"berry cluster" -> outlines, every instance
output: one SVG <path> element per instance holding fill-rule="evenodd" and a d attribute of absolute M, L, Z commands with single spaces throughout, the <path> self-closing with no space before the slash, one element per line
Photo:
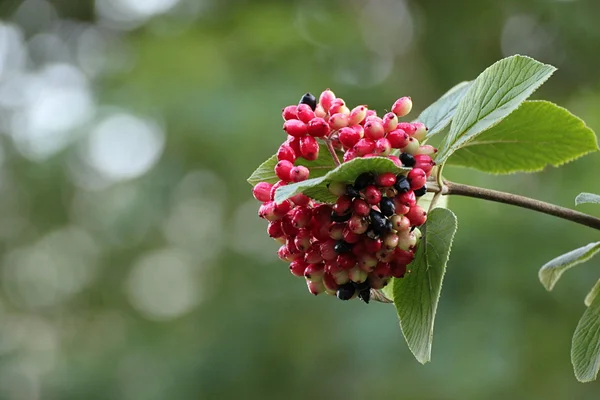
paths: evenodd
<path fill-rule="evenodd" d="M 417 198 L 427 193 L 426 182 L 435 164 L 430 156 L 437 150 L 429 145 L 421 145 L 427 130 L 422 123 L 399 122 L 398 118 L 407 115 L 413 106 L 410 97 L 402 97 L 393 104 L 392 111 L 381 117 L 365 106 L 358 106 L 350 110 L 341 98 L 336 98 L 332 91 L 326 89 L 318 100 L 309 93 L 304 95 L 297 106 L 288 106 L 283 109 L 284 131 L 289 135 L 277 152 L 278 164 L 273 168 L 279 180 L 273 184 L 266 182 L 258 183 L 253 190 L 254 197 L 262 202 L 258 216 L 269 221 L 267 233 L 281 244 L 278 254 L 281 259 L 289 263 L 291 274 L 305 278 L 310 292 L 316 295 L 324 292 L 345 300 L 357 297 L 368 303 L 370 299 L 370 289 L 382 289 L 392 277 L 402 278 L 407 272 L 407 266 L 412 260 L 421 234 L 418 227 L 426 221 L 426 211 L 417 204 Z M 338 198 L 334 204 L 321 203 L 300 193 L 278 204 L 273 200 L 278 187 L 309 179 L 311 162 L 319 157 L 319 141 L 327 144 L 333 158 L 337 158 L 337 151 L 343 151 L 343 162 L 362 157 L 387 157 L 399 167 L 411 168 L 407 174 L 364 172 L 352 182 L 331 182 L 327 189 Z M 299 164 L 299 158 L 306 160 Z"/>

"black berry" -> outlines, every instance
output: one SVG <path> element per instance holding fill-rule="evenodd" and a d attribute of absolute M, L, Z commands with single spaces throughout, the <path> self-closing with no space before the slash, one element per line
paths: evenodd
<path fill-rule="evenodd" d="M 366 289 L 359 291 L 358 297 L 364 302 L 367 304 L 369 303 L 370 299 L 370 289 L 366 288 L 368 289 Z"/>
<path fill-rule="evenodd" d="M 306 104 L 310 106 L 313 111 L 316 109 L 317 101 L 315 97 L 315 96 L 308 92 L 304 94 L 300 100 L 299 104 Z"/>
<path fill-rule="evenodd" d="M 406 153 L 401 153 L 399 157 L 400 161 L 402 162 L 403 166 L 410 167 L 412 167 L 411 168 L 415 166 L 416 162 L 415 158 L 410 154 Z"/>
<path fill-rule="evenodd" d="M 415 196 L 418 197 L 425 195 L 427 191 L 427 187 L 425 184 L 424 186 L 414 191 Z"/>
<path fill-rule="evenodd" d="M 404 175 L 399 175 L 398 174 L 396 184 L 395 182 L 394 187 L 398 192 L 399 193 L 404 193 L 408 192 L 411 188 L 410 183 Z"/>
<path fill-rule="evenodd" d="M 346 194 L 352 198 L 360 197 L 359 196 L 360 194 L 358 189 L 355 186 L 351 185 L 347 185 L 346 190 Z"/>
<path fill-rule="evenodd" d="M 344 222 L 348 221 L 351 217 L 352 216 L 352 212 L 347 212 L 346 214 L 338 215 L 334 210 L 331 214 L 331 220 L 334 222 Z"/>
<path fill-rule="evenodd" d="M 338 240 L 334 246 L 334 251 L 339 254 L 346 253 L 352 251 L 352 245 L 342 240 Z"/>
<path fill-rule="evenodd" d="M 337 291 L 336 293 L 337 297 L 341 300 L 349 300 L 354 296 L 355 292 L 355 288 L 351 282 L 347 283 L 339 286 Z"/>
<path fill-rule="evenodd" d="M 388 217 L 392 216 L 395 212 L 395 205 L 393 199 L 388 197 L 383 197 L 385 198 L 382 198 L 379 205 L 381 211 L 384 216 Z"/>
<path fill-rule="evenodd" d="M 375 183 L 375 177 L 372 173 L 366 172 L 367 173 L 363 173 L 356 178 L 354 185 L 355 188 L 360 191 L 370 185 L 374 185 Z"/>

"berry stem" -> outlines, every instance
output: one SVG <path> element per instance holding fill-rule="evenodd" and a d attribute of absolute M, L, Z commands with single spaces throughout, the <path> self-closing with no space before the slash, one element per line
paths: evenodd
<path fill-rule="evenodd" d="M 339 164 L 341 164 L 337 154 L 333 146 L 333 144 L 330 138 L 325 139 L 325 140 L 327 147 L 328 150 L 331 155 L 336 166 L 336 167 L 341 165 Z"/>
<path fill-rule="evenodd" d="M 445 195 L 455 195 L 475 198 L 507 204 L 543 213 L 567 220 L 599 230 L 600 230 L 600 219 L 577 211 L 538 200 L 510 193 L 461 184 L 448 181 L 444 181 L 442 189 L 438 184 L 431 182 L 428 185 L 428 191 Z"/>

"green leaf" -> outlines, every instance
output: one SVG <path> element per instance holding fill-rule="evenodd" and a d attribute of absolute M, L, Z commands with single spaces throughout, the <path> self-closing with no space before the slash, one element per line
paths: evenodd
<path fill-rule="evenodd" d="M 250 185 L 254 186 L 260 182 L 276 183 L 279 180 L 274 171 L 274 168 L 278 161 L 276 155 L 273 155 L 262 163 L 251 175 L 247 180 Z"/>
<path fill-rule="evenodd" d="M 442 131 L 450 122 L 461 99 L 466 93 L 472 82 L 464 81 L 454 86 L 435 102 L 425 109 L 416 120 L 423 123 L 427 126 L 428 130 L 426 138 L 429 138 Z"/>
<path fill-rule="evenodd" d="M 390 159 L 383 157 L 371 157 L 369 158 L 357 158 L 342 164 L 321 177 L 309 179 L 309 180 L 280 187 L 275 194 L 275 201 L 279 203 L 299 193 L 303 193 L 308 196 L 321 202 L 332 203 L 336 201 L 337 197 L 329 192 L 327 185 L 333 182 L 341 182 L 352 183 L 361 173 L 368 172 L 381 173 L 385 172 L 406 173 L 411 169 L 397 167 Z"/>
<path fill-rule="evenodd" d="M 600 292 L 600 279 L 599 279 L 587 295 L 584 301 L 585 305 L 589 307 Z"/>
<path fill-rule="evenodd" d="M 481 73 L 475 80 L 461 100 L 456 110 L 449 133 L 439 151 L 436 158 L 437 163 L 442 163 L 455 151 L 473 139 L 482 132 L 494 126 L 511 113 L 537 89 L 541 84 L 547 80 L 556 69 L 550 65 L 544 64 L 528 57 L 516 55 L 498 61 Z"/>
<path fill-rule="evenodd" d="M 572 339 L 571 358 L 576 378 L 582 382 L 589 382 L 595 380 L 600 366 L 600 297 L 596 297 L 584 313 L 577 326 Z"/>
<path fill-rule="evenodd" d="M 445 208 L 435 208 L 429 213 L 423 240 L 419 246 L 414 260 L 409 266 L 410 272 L 403 278 L 393 280 L 393 296 L 402 331 L 410 349 L 418 361 L 422 363 L 430 361 L 434 322 L 437 306 L 441 291 L 442 283 L 452 243 L 457 227 L 457 221 L 455 215 L 449 210 Z"/>
<path fill-rule="evenodd" d="M 589 193 L 583 192 L 578 195 L 575 200 L 575 204 L 578 205 L 588 203 L 600 203 L 600 195 Z"/>
<path fill-rule="evenodd" d="M 425 210 L 428 211 L 431 205 L 431 203 L 435 194 L 434 192 L 427 192 L 425 195 L 417 199 L 417 204 Z M 445 195 L 441 195 L 443 196 L 439 196 L 434 208 L 440 207 L 447 208 L 448 204 L 449 196 Z"/>
<path fill-rule="evenodd" d="M 541 282 L 548 291 L 552 290 L 556 283 L 564 272 L 572 267 L 588 260 L 600 251 L 600 242 L 594 242 L 587 245 L 564 254 L 550 261 L 540 268 L 538 276 Z"/>
<path fill-rule="evenodd" d="M 558 166 L 590 152 L 596 151 L 598 146 L 595 134 L 583 121 L 565 109 L 547 101 L 527 101 L 500 123 L 478 135 L 453 153 L 447 160 L 447 164 L 469 167 L 485 172 L 501 174 L 507 173 L 540 171 L 548 165 Z"/>

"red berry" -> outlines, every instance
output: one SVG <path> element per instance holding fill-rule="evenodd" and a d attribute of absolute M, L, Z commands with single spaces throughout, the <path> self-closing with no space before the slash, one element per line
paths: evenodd
<path fill-rule="evenodd" d="M 410 97 L 402 97 L 395 102 L 392 107 L 392 112 L 398 116 L 398 117 L 402 117 L 405 116 L 410 113 L 410 112 L 412 108 L 412 101 Z"/>
<path fill-rule="evenodd" d="M 308 122 L 307 130 L 308 134 L 314 137 L 323 137 L 327 136 L 330 132 L 330 127 L 326 120 L 322 118 L 316 117 Z"/>
<path fill-rule="evenodd" d="M 354 152 L 358 157 L 362 157 L 368 154 L 373 152 L 375 148 L 375 142 L 370 139 L 365 138 L 361 139 L 356 143 L 352 149 Z"/>
<path fill-rule="evenodd" d="M 401 129 L 405 131 L 409 136 L 413 136 L 416 130 L 416 129 L 412 123 L 406 122 L 399 122 L 397 129 Z"/>
<path fill-rule="evenodd" d="M 296 119 L 286 120 L 283 126 L 284 131 L 290 135 L 295 137 L 299 137 L 303 136 L 307 134 L 307 127 L 306 123 Z"/>
<path fill-rule="evenodd" d="M 258 213 L 259 217 L 267 220 L 270 221 L 281 219 L 281 216 L 276 215 L 275 212 L 275 203 L 272 201 L 267 201 L 269 202 L 264 202 L 259 208 Z"/>
<path fill-rule="evenodd" d="M 419 206 L 415 205 L 410 208 L 410 209 L 406 216 L 410 221 L 412 226 L 419 226 L 425 223 L 426 221 L 426 216 L 427 214 L 425 210 Z"/>
<path fill-rule="evenodd" d="M 415 167 L 418 168 L 422 169 L 428 176 L 435 165 L 435 163 L 429 155 L 420 154 L 416 154 L 414 155 L 415 163 Z"/>
<path fill-rule="evenodd" d="M 293 225 L 297 228 L 304 228 L 309 225 L 312 218 L 312 210 L 306 207 L 297 207 L 291 211 L 291 221 Z"/>
<path fill-rule="evenodd" d="M 381 278 L 383 278 L 391 275 L 391 268 L 389 263 L 378 262 L 376 266 L 373 271 L 374 274 Z"/>
<path fill-rule="evenodd" d="M 345 214 L 349 211 L 352 206 L 353 202 L 352 198 L 349 196 L 346 195 L 339 197 L 336 202 L 333 206 L 333 210 L 336 214 L 340 215 L 344 215 Z"/>
<path fill-rule="evenodd" d="M 318 158 L 319 151 L 319 147 L 318 143 L 314 137 L 310 136 L 305 136 L 300 139 L 300 152 L 303 158 L 312 161 Z"/>
<path fill-rule="evenodd" d="M 307 229 L 300 229 L 296 235 L 294 239 L 294 244 L 297 249 L 302 253 L 304 253 L 310 249 L 311 245 L 311 234 L 309 230 Z"/>
<path fill-rule="evenodd" d="M 315 114 L 313 110 L 308 104 L 302 104 L 304 103 L 297 105 L 297 111 L 298 119 L 305 123 L 309 123 L 314 117 L 315 119 Z"/>
<path fill-rule="evenodd" d="M 381 200 L 382 196 L 380 190 L 375 186 L 371 185 L 364 189 L 365 198 L 368 204 L 374 205 L 378 204 Z"/>
<path fill-rule="evenodd" d="M 323 277 L 324 273 L 324 264 L 322 263 L 315 263 L 313 264 L 308 264 L 305 269 L 304 272 L 304 277 L 312 281 L 321 281 Z"/>
<path fill-rule="evenodd" d="M 394 251 L 394 260 L 399 263 L 407 265 L 411 263 L 413 261 L 414 257 L 414 252 L 405 250 L 398 248 L 397 247 Z"/>
<path fill-rule="evenodd" d="M 273 221 L 269 222 L 267 229 L 267 232 L 271 238 L 278 238 L 284 236 L 283 230 L 282 229 L 282 225 L 280 220 L 275 220 L 277 221 Z"/>
<path fill-rule="evenodd" d="M 391 152 L 392 148 L 390 143 L 388 139 L 386 138 L 381 138 L 376 141 L 376 146 L 374 151 L 377 155 L 382 156 L 388 156 Z"/>
<path fill-rule="evenodd" d="M 330 239 L 326 241 L 322 243 L 321 242 L 320 249 L 322 258 L 327 261 L 333 260 L 337 257 L 337 253 L 334 249 L 334 247 L 336 243 L 336 241 L 332 239 Z"/>
<path fill-rule="evenodd" d="M 352 244 L 358 243 L 362 238 L 361 234 L 352 231 L 348 224 L 348 226 L 343 230 L 342 239 L 346 242 Z"/>
<path fill-rule="evenodd" d="M 295 205 L 305 207 L 303 206 L 307 206 L 310 202 L 310 198 L 307 196 L 301 193 L 298 194 L 291 197 L 290 198 L 290 199 Z"/>
<path fill-rule="evenodd" d="M 409 135 L 402 129 L 397 129 L 387 134 L 386 138 L 388 139 L 392 148 L 397 149 L 403 148 L 407 146 L 409 142 Z"/>
<path fill-rule="evenodd" d="M 285 107 L 282 111 L 282 116 L 284 120 L 298 119 L 297 118 L 297 106 L 293 105 L 292 105 Z"/>
<path fill-rule="evenodd" d="M 321 93 L 321 94 L 319 98 L 319 104 L 323 107 L 324 111 L 328 112 L 332 104 L 336 97 L 334 93 L 329 89 L 328 89 Z"/>
<path fill-rule="evenodd" d="M 364 242 L 366 249 L 369 254 L 374 254 L 380 250 L 382 246 L 382 241 L 379 239 L 371 239 L 367 237 L 365 237 Z"/>
<path fill-rule="evenodd" d="M 381 187 L 390 187 L 394 185 L 396 181 L 396 176 L 395 174 L 391 172 L 386 172 L 388 173 L 383 173 L 378 175 L 375 180 L 377 185 Z"/>
<path fill-rule="evenodd" d="M 304 260 L 308 263 L 318 263 L 324 260 L 321 257 L 319 248 L 318 247 L 313 245 L 311 248 L 306 251 Z"/>
<path fill-rule="evenodd" d="M 284 142 L 279 148 L 277 153 L 277 157 L 279 161 L 286 160 L 292 163 L 294 163 L 296 159 L 297 155 L 296 154 L 288 142 Z"/>
<path fill-rule="evenodd" d="M 407 178 L 410 183 L 412 189 L 414 190 L 419 189 L 425 185 L 426 183 L 427 178 L 426 174 L 422 169 L 414 167 L 409 173 L 408 172 Z"/>
<path fill-rule="evenodd" d="M 346 148 L 352 148 L 361 138 L 360 133 L 354 129 L 349 127 L 342 127 L 338 133 L 338 137 L 342 145 Z"/>
<path fill-rule="evenodd" d="M 350 112 L 345 103 L 343 99 L 339 98 L 336 98 L 332 100 L 329 110 L 330 115 L 337 114 L 335 113 L 340 113 L 349 115 Z"/>
<path fill-rule="evenodd" d="M 369 139 L 376 140 L 384 137 L 385 133 L 383 123 L 375 119 L 373 119 L 365 123 L 364 128 L 364 133 L 365 137 Z"/>
<path fill-rule="evenodd" d="M 288 237 L 295 237 L 298 232 L 298 228 L 293 224 L 291 216 L 286 215 L 282 220 L 281 227 L 284 234 Z"/>
<path fill-rule="evenodd" d="M 253 191 L 253 195 L 256 200 L 263 202 L 269 201 L 270 199 L 270 192 L 272 188 L 273 185 L 267 182 L 259 182 L 258 184 L 254 186 Z"/>
<path fill-rule="evenodd" d="M 399 193 L 395 198 L 395 206 L 398 207 L 398 205 L 404 205 L 409 207 L 413 207 L 416 203 L 416 197 L 413 190 L 409 190 L 409 191 L 403 193 Z"/>
<path fill-rule="evenodd" d="M 391 265 L 390 263 L 391 269 L 391 275 L 396 278 L 400 278 L 404 277 L 407 271 L 407 267 L 405 264 L 393 263 Z"/>
<path fill-rule="evenodd" d="M 336 261 L 339 267 L 346 270 L 353 268 L 357 263 L 357 261 L 354 255 L 350 253 L 345 253 L 337 256 Z"/>
<path fill-rule="evenodd" d="M 300 182 L 305 180 L 308 179 L 309 175 L 309 170 L 307 167 L 303 166 L 299 165 L 301 166 L 296 166 L 291 169 L 289 173 L 290 180 L 293 182 Z"/>
<path fill-rule="evenodd" d="M 347 150 L 344 154 L 343 158 L 343 162 L 347 162 L 353 159 L 358 157 L 356 153 L 352 150 Z"/>
<path fill-rule="evenodd" d="M 358 215 L 353 215 L 348 221 L 347 226 L 349 230 L 355 234 L 360 235 L 364 233 L 368 230 L 369 223 L 366 219 Z M 351 241 L 346 240 L 349 242 Z"/>
<path fill-rule="evenodd" d="M 368 203 L 364 200 L 360 198 L 356 198 L 353 202 L 352 207 L 354 212 L 357 216 L 364 217 L 368 216 L 371 208 L 370 207 Z"/>
<path fill-rule="evenodd" d="M 306 262 L 302 259 L 297 259 L 291 262 L 290 263 L 290 272 L 294 275 L 299 277 L 304 276 L 304 270 L 305 272 L 307 266 Z"/>
<path fill-rule="evenodd" d="M 338 284 L 336 283 L 334 278 L 332 274 L 328 272 L 325 272 L 323 278 L 323 282 L 325 289 L 333 293 L 334 295 L 338 288 Z"/>
<path fill-rule="evenodd" d="M 295 167 L 294 166 L 293 163 L 287 160 L 282 160 L 277 163 L 274 169 L 275 173 L 280 180 L 284 182 L 289 182 L 291 181 L 290 174 L 291 169 Z"/>

